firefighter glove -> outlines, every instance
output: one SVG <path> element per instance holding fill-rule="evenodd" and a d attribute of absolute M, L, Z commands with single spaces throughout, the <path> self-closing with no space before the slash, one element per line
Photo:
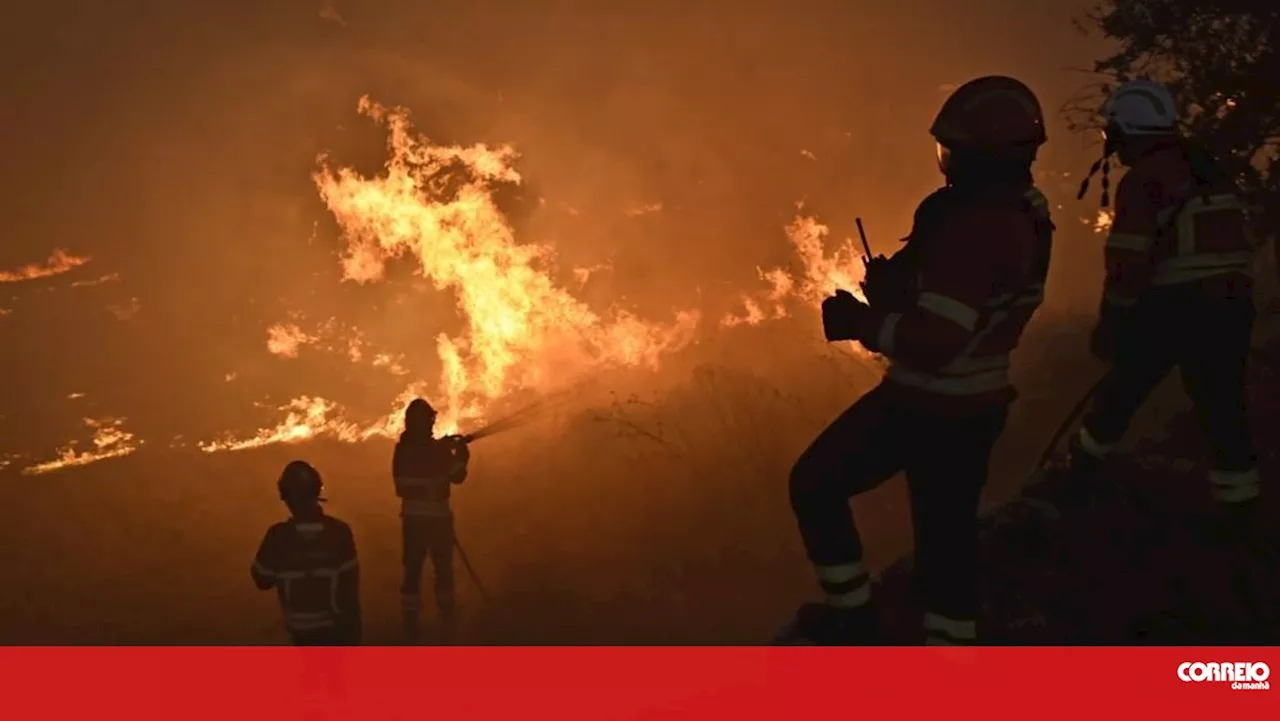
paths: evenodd
<path fill-rule="evenodd" d="M 838 290 L 832 295 L 825 299 L 822 304 L 822 314 L 824 334 L 828 341 L 859 340 L 862 336 L 869 319 L 870 307 L 845 290 Z"/>
<path fill-rule="evenodd" d="M 447 440 L 450 444 L 450 449 L 455 457 L 465 462 L 470 459 L 469 441 L 468 437 L 459 435 L 452 435 L 447 437 Z"/>

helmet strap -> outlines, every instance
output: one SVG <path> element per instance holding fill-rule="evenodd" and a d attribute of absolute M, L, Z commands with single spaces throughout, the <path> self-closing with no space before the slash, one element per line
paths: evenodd
<path fill-rule="evenodd" d="M 1101 200 L 1100 204 L 1103 209 L 1109 207 L 1110 191 L 1110 180 L 1109 176 L 1110 170 L 1109 156 L 1103 158 L 1101 169 L 1101 179 L 1100 183 L 1101 191 Z"/>
<path fill-rule="evenodd" d="M 1105 208 L 1109 206 L 1110 192 L 1110 180 L 1109 176 L 1110 170 L 1110 152 L 1105 152 L 1104 156 L 1093 164 L 1087 176 L 1082 182 L 1077 195 L 1077 200 L 1083 199 L 1087 192 L 1093 176 L 1101 172 L 1101 207 Z"/>

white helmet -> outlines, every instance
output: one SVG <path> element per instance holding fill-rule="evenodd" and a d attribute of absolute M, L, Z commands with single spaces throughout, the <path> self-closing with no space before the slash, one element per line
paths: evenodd
<path fill-rule="evenodd" d="M 1121 84 L 1109 97 L 1103 107 L 1102 114 L 1109 126 L 1128 136 L 1165 135 L 1176 132 L 1177 113 L 1175 100 L 1169 90 L 1160 84 L 1147 80 L 1138 79 Z"/>

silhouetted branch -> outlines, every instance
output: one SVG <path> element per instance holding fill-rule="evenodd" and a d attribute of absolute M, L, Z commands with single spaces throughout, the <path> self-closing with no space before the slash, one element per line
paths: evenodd
<path fill-rule="evenodd" d="M 1262 232 L 1280 225 L 1280 178 L 1269 172 L 1280 137 L 1280 94 L 1275 91 L 1275 79 L 1280 76 L 1280 40 L 1274 32 L 1280 19 L 1280 4 L 1267 0 L 1214 0 L 1192 3 L 1181 0 L 1106 0 L 1081 18 L 1078 24 L 1084 32 L 1113 41 L 1117 50 L 1095 62 L 1093 73 L 1101 78 L 1085 85 L 1060 108 L 1070 128 L 1079 133 L 1098 128 L 1097 111 L 1112 84 L 1140 76 L 1166 83 L 1179 102 L 1184 135 L 1210 152 L 1237 178 L 1250 203 L 1264 209 L 1253 218 Z"/>

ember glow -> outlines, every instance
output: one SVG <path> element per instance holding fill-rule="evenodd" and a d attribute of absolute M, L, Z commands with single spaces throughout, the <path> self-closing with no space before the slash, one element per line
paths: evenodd
<path fill-rule="evenodd" d="M 54 250 L 48 259 L 41 263 L 31 263 L 13 270 L 0 270 L 0 283 L 15 283 L 46 278 L 66 273 L 89 262 L 90 258 L 86 256 L 76 256 L 63 249 L 59 248 Z"/>
<path fill-rule="evenodd" d="M 122 457 L 133 453 L 142 444 L 142 440 L 136 440 L 134 434 L 122 428 L 126 418 L 97 420 L 84 417 L 83 422 L 92 432 L 91 449 L 80 450 L 78 441 L 72 441 L 57 450 L 55 459 L 30 466 L 23 469 L 23 475 L 38 475 L 70 467 L 85 465 L 110 458 Z"/>
<path fill-rule="evenodd" d="M 73 288 L 90 287 L 119 282 L 121 278 L 120 274 L 116 273 L 110 273 L 92 279 L 75 281 L 69 285 Z"/>
<path fill-rule="evenodd" d="M 635 217 L 660 212 L 663 208 L 663 204 L 659 202 L 639 205 L 631 207 L 625 210 L 624 214 L 629 217 Z"/>
<path fill-rule="evenodd" d="M 1114 220 L 1114 213 L 1106 209 L 1100 209 L 1093 222 L 1092 226 L 1095 233 L 1102 234 L 1109 232 Z"/>

